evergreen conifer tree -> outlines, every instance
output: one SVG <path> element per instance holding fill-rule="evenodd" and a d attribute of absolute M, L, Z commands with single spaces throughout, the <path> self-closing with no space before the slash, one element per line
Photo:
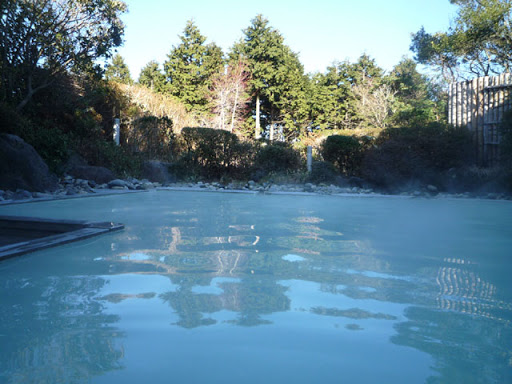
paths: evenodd
<path fill-rule="evenodd" d="M 261 15 L 257 15 L 251 22 L 251 26 L 244 30 L 244 38 L 234 45 L 231 54 L 232 58 L 240 57 L 248 64 L 250 92 L 253 96 L 253 107 L 256 118 L 255 123 L 255 137 L 260 138 L 262 126 L 271 128 L 271 137 L 273 127 L 282 127 L 289 132 L 295 131 L 305 124 L 307 114 L 306 91 L 307 79 L 304 75 L 304 70 L 296 54 L 291 51 L 284 43 L 284 39 L 278 31 L 270 26 L 268 20 Z"/>
<path fill-rule="evenodd" d="M 168 56 L 168 60 L 164 63 L 164 70 L 170 93 L 184 103 L 188 111 L 193 111 L 199 114 L 207 113 L 209 109 L 208 100 L 208 90 L 212 83 L 214 75 L 219 71 L 223 64 L 222 49 L 213 43 L 205 44 L 207 38 L 201 34 L 199 29 L 192 21 L 188 21 L 183 33 L 180 37 L 181 43 L 173 48 Z"/>
<path fill-rule="evenodd" d="M 160 70 L 159 64 L 155 61 L 150 61 L 141 71 L 139 78 L 138 83 L 147 87 L 151 89 L 156 92 L 163 92 L 166 88 L 165 76 Z"/>
<path fill-rule="evenodd" d="M 129 69 L 122 56 L 116 53 L 112 59 L 112 64 L 108 65 L 105 74 L 105 78 L 110 81 L 115 81 L 126 84 L 132 84 L 133 82 Z"/>

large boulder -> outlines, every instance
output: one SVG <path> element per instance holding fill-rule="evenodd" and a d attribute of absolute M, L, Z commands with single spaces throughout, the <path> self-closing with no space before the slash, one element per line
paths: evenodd
<path fill-rule="evenodd" d="M 102 184 L 107 183 L 115 178 L 114 173 L 105 167 L 97 166 L 82 165 L 80 166 L 76 166 L 72 168 L 68 171 L 68 174 L 78 179 L 92 180 L 98 184 Z"/>
<path fill-rule="evenodd" d="M 176 181 L 176 177 L 169 173 L 169 168 L 170 164 L 162 161 L 150 160 L 152 161 L 145 161 L 143 165 L 142 172 L 142 177 L 150 181 L 164 184 L 165 183 L 172 183 Z"/>
<path fill-rule="evenodd" d="M 76 154 L 71 155 L 64 168 L 64 172 L 72 176 L 77 179 L 82 179 L 89 180 L 93 181 L 98 184 L 104 184 L 116 178 L 113 172 L 108 169 L 104 167 L 98 166 L 91 166 L 87 164 L 86 160 Z"/>
<path fill-rule="evenodd" d="M 58 188 L 57 177 L 50 172 L 46 164 L 33 147 L 17 136 L 9 134 L 0 134 L 0 189 L 4 189 L 13 190 L 22 189 L 30 191 L 53 191 Z"/>

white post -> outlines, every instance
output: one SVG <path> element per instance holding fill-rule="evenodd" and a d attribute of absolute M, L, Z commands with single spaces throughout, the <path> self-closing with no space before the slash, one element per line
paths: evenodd
<path fill-rule="evenodd" d="M 313 162 L 312 153 L 312 146 L 307 146 L 307 169 L 308 173 L 311 173 L 312 171 L 312 160 Z"/>
<path fill-rule="evenodd" d="M 115 118 L 114 120 L 114 124 L 113 139 L 116 145 L 119 146 L 120 144 L 120 120 L 119 118 Z"/>

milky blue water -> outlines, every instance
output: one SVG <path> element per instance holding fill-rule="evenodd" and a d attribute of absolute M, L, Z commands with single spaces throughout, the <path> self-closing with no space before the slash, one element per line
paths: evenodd
<path fill-rule="evenodd" d="M 512 203 L 500 201 L 444 200 L 318 196 L 283 196 L 157 191 L 145 193 L 6 206 L 0 207 L 0 214 L 122 222 L 126 230 L 0 262 L 0 383 L 439 383 L 512 383 Z"/>

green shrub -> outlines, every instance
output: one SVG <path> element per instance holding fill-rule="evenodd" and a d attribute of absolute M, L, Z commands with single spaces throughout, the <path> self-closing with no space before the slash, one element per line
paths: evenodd
<path fill-rule="evenodd" d="M 55 173 L 60 173 L 61 166 L 66 162 L 69 157 L 69 141 L 68 136 L 63 133 L 60 129 L 51 127 L 52 128 L 40 127 L 38 129 L 34 129 L 29 131 L 24 135 L 24 139 L 30 144 L 31 144 L 38 153 L 45 161 L 51 171 Z"/>
<path fill-rule="evenodd" d="M 249 143 L 241 143 L 237 136 L 228 131 L 208 128 L 184 128 L 181 133 L 180 142 L 182 152 L 177 162 L 177 166 L 182 166 L 186 168 L 181 174 L 188 174 L 194 177 L 200 176 L 209 179 L 219 179 L 224 176 L 229 175 L 233 177 L 247 173 L 251 163 L 254 151 L 253 146 Z"/>
<path fill-rule="evenodd" d="M 143 116 L 133 121 L 126 133 L 128 145 L 135 151 L 141 152 L 149 159 L 164 159 L 171 160 L 176 144 L 176 137 L 173 131 L 173 125 L 171 120 L 167 117 Z"/>
<path fill-rule="evenodd" d="M 141 173 L 143 160 L 142 155 L 131 152 L 127 149 L 112 142 L 101 139 L 85 140 L 74 143 L 75 150 L 91 165 L 107 167 L 119 177 L 139 177 Z"/>
<path fill-rule="evenodd" d="M 335 135 L 326 137 L 321 146 L 321 153 L 324 160 L 329 162 L 336 166 L 340 172 L 346 175 L 355 175 L 359 169 L 362 160 L 363 150 L 363 144 L 356 138 L 351 136 Z"/>
<path fill-rule="evenodd" d="M 446 181 L 442 173 L 452 168 L 457 168 L 473 163 L 474 149 L 471 134 L 467 129 L 454 127 L 438 123 L 433 123 L 423 127 L 392 128 L 384 130 L 377 140 L 377 146 L 366 153 L 362 166 L 362 176 L 380 186 L 393 189 L 408 184 L 417 182 L 431 184 L 443 188 Z"/>
<path fill-rule="evenodd" d="M 0 132 L 17 135 L 29 144 L 33 146 L 36 151 L 46 163 L 52 172 L 57 173 L 60 167 L 69 157 L 69 142 L 68 138 L 60 129 L 53 127 L 47 127 L 43 125 L 35 127 L 31 120 L 18 114 L 15 110 L 8 105 L 0 103 Z"/>
<path fill-rule="evenodd" d="M 300 169 L 302 164 L 300 154 L 295 150 L 286 144 L 278 142 L 260 147 L 256 155 L 254 163 L 254 167 L 267 173 L 274 172 L 274 173 L 296 171 Z"/>
<path fill-rule="evenodd" d="M 326 183 L 330 184 L 332 183 L 336 183 L 338 178 L 339 178 L 339 174 L 333 164 L 328 162 L 322 161 L 316 161 L 312 163 L 312 170 L 307 179 L 307 181 L 313 183 L 317 184 L 322 183 Z"/>

